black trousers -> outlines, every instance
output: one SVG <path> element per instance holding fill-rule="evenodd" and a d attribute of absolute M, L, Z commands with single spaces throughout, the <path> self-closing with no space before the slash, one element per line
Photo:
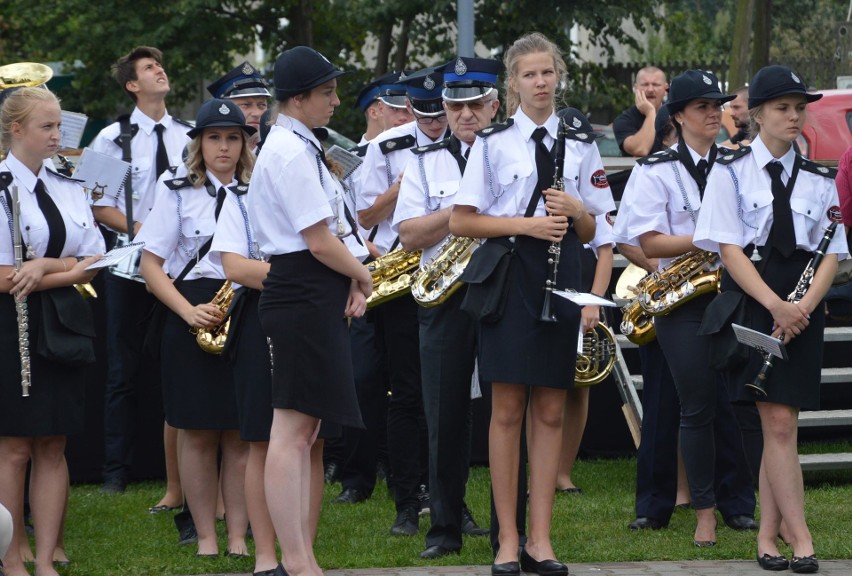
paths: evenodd
<path fill-rule="evenodd" d="M 428 431 L 430 508 L 431 526 L 426 538 L 426 546 L 439 545 L 451 550 L 460 550 L 462 546 L 462 511 L 469 468 L 472 423 L 471 404 L 471 382 L 476 356 L 476 322 L 459 307 L 466 291 L 463 287 L 441 305 L 433 308 L 419 308 L 423 402 Z"/>

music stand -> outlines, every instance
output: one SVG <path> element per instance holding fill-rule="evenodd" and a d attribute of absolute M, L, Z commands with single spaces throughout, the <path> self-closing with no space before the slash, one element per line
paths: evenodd
<path fill-rule="evenodd" d="M 736 336 L 737 340 L 741 343 L 751 347 L 763 354 L 769 354 L 783 360 L 787 360 L 786 348 L 781 340 L 770 335 L 751 329 L 747 327 L 732 323 L 732 327 Z"/>

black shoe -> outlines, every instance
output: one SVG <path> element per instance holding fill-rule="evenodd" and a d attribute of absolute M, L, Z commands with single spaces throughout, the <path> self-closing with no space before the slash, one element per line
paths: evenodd
<path fill-rule="evenodd" d="M 367 500 L 367 496 L 357 489 L 353 488 L 345 488 L 334 501 L 336 503 L 355 504 Z"/>
<path fill-rule="evenodd" d="M 568 576 L 568 568 L 565 564 L 553 559 L 538 561 L 531 557 L 524 547 L 520 555 L 520 566 L 523 572 L 538 574 L 540 576 Z"/>
<path fill-rule="evenodd" d="M 420 488 L 417 494 L 417 497 L 420 503 L 419 515 L 425 515 L 430 513 L 430 496 L 427 487 L 424 485 L 420 485 Z"/>
<path fill-rule="evenodd" d="M 795 573 L 816 573 L 819 569 L 819 565 L 814 553 L 805 557 L 800 557 L 794 556 L 789 565 L 790 569 Z"/>
<path fill-rule="evenodd" d="M 419 530 L 419 517 L 415 508 L 404 508 L 397 513 L 396 519 L 390 531 L 391 535 L 406 536 L 413 536 L 417 534 Z"/>
<path fill-rule="evenodd" d="M 106 479 L 101 486 L 100 491 L 103 494 L 121 494 L 125 492 L 127 484 L 126 480 L 118 478 L 113 478 L 109 479 Z"/>
<path fill-rule="evenodd" d="M 427 547 L 422 553 L 421 551 L 420 557 L 424 559 L 436 559 L 452 554 L 458 554 L 461 552 L 458 550 L 450 549 L 440 545 L 434 545 Z"/>
<path fill-rule="evenodd" d="M 337 481 L 338 469 L 338 464 L 335 462 L 330 462 L 325 468 L 324 475 L 324 479 L 326 483 L 331 484 Z"/>
<path fill-rule="evenodd" d="M 789 566 L 789 561 L 783 556 L 771 556 L 767 553 L 762 556 L 758 556 L 757 561 L 759 565 L 763 570 L 774 571 L 779 571 L 786 570 Z"/>
<path fill-rule="evenodd" d="M 627 526 L 632 530 L 640 530 L 647 529 L 658 530 L 666 527 L 666 524 L 656 519 L 648 517 L 638 517 Z"/>
<path fill-rule="evenodd" d="M 491 532 L 488 528 L 483 528 L 478 525 L 472 515 L 471 511 L 465 505 L 463 508 L 461 529 L 462 534 L 475 537 L 487 535 Z"/>
<path fill-rule="evenodd" d="M 516 560 L 499 564 L 494 563 L 491 567 L 491 572 L 492 576 L 520 576 L 520 565 Z"/>
<path fill-rule="evenodd" d="M 194 521 L 189 511 L 185 510 L 174 516 L 174 521 L 179 534 L 179 538 L 178 545 L 185 545 L 192 544 L 197 542 L 197 533 Z"/>
<path fill-rule="evenodd" d="M 732 516 L 724 518 L 724 521 L 727 526 L 735 530 L 742 531 L 758 530 L 759 526 L 755 521 L 753 517 L 746 515 L 732 515 Z"/>

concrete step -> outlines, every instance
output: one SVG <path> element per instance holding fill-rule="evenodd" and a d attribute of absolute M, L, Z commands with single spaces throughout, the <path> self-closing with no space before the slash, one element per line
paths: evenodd
<path fill-rule="evenodd" d="M 852 453 L 836 453 L 832 454 L 823 454 L 801 455 L 799 457 L 800 464 L 803 471 L 827 470 L 844 469 L 852 469 Z"/>
<path fill-rule="evenodd" d="M 852 410 L 847 409 L 845 410 L 829 410 L 802 412 L 799 415 L 799 427 L 837 426 L 848 426 L 852 425 Z"/>
<path fill-rule="evenodd" d="M 844 367 L 842 368 L 823 368 L 821 372 L 822 373 L 821 384 L 839 384 L 852 383 L 852 367 Z M 643 379 L 641 375 L 631 375 L 634 386 L 637 390 L 641 390 L 643 386 Z"/>

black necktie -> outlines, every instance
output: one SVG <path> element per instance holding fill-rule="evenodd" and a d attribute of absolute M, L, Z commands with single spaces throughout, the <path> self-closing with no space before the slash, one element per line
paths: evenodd
<path fill-rule="evenodd" d="M 49 233 L 49 238 L 44 257 L 59 258 L 65 245 L 66 235 L 65 225 L 60 211 L 47 192 L 41 179 L 38 179 L 34 190 L 37 202 L 47 222 Z"/>
<path fill-rule="evenodd" d="M 544 138 L 547 134 L 547 130 L 543 127 L 539 127 L 534 130 L 532 134 L 532 138 L 536 143 L 535 158 L 538 180 L 536 188 L 536 193 L 541 195 L 541 191 L 550 187 L 553 182 L 555 171 L 555 165 L 554 160 L 544 143 Z"/>
<path fill-rule="evenodd" d="M 169 166 L 169 162 L 168 153 L 163 138 L 163 132 L 165 128 L 162 124 L 155 124 L 154 129 L 157 135 L 156 166 L 156 174 L 158 179 Z"/>
<path fill-rule="evenodd" d="M 470 155 L 471 147 L 467 147 L 469 148 L 464 152 L 463 157 L 464 155 L 465 160 L 468 160 Z"/>
<path fill-rule="evenodd" d="M 217 202 L 215 212 L 215 216 L 214 216 L 217 221 L 227 194 L 225 187 L 220 187 L 217 194 Z"/>
<path fill-rule="evenodd" d="M 773 196 L 773 240 L 772 244 L 783 256 L 788 257 L 792 254 L 796 247 L 795 235 L 792 214 L 789 201 L 790 195 L 781 178 L 783 167 L 778 161 L 769 162 L 766 167 L 771 179 L 771 188 Z"/>
<path fill-rule="evenodd" d="M 701 159 L 697 164 L 697 169 L 699 174 L 706 177 L 708 168 L 708 163 L 705 159 Z"/>

